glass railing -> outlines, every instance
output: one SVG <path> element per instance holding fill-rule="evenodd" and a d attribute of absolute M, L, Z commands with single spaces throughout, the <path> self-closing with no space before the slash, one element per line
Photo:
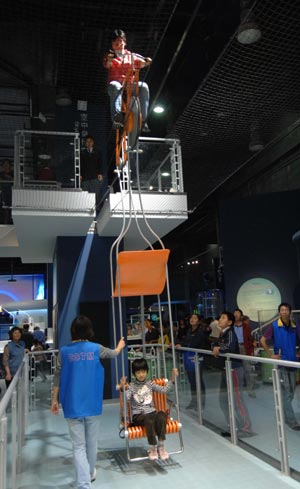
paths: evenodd
<path fill-rule="evenodd" d="M 14 188 L 32 188 L 36 189 L 45 188 L 49 189 L 70 188 L 80 188 L 80 141 L 78 133 L 26 130 L 16 132 L 15 136 L 14 151 Z"/>
<path fill-rule="evenodd" d="M 180 410 L 184 413 L 205 426 L 279 469 L 285 474 L 300 480 L 300 463 L 298 454 L 300 421 L 300 363 L 288 362 L 267 358 L 263 350 L 260 350 L 260 357 L 226 354 L 217 359 L 208 350 L 194 350 L 179 347 L 176 351 L 176 363 L 179 373 L 177 385 Z M 162 360 L 158 345 L 146 346 L 146 357 L 150 368 L 149 377 L 164 376 L 163 363 L 167 365 L 167 377 L 170 378 L 173 362 L 171 353 L 167 352 Z M 132 348 L 129 353 L 129 365 L 137 355 L 143 355 L 143 345 L 136 345 L 137 351 Z M 288 419 L 289 411 L 291 406 L 294 419 Z M 191 360 L 194 366 L 191 370 L 191 364 L 187 359 Z"/>
<path fill-rule="evenodd" d="M 196 394 L 197 402 L 191 407 L 192 394 L 188 371 L 185 371 L 186 381 L 179 383 L 180 408 L 185 412 L 221 435 L 229 439 L 232 443 L 237 444 L 276 467 L 284 473 L 300 480 L 300 465 L 298 453 L 300 422 L 300 398 L 299 394 L 300 374 L 300 364 L 296 362 L 288 362 L 266 358 L 263 350 L 260 357 L 253 357 L 231 354 L 221 355 L 219 359 L 215 359 L 210 351 L 179 348 L 184 356 L 189 350 L 197 353 L 198 361 L 194 363 L 199 366 L 199 379 L 202 377 L 205 388 L 205 395 L 201 394 L 201 382 L 196 383 L 197 390 Z M 250 373 L 252 377 L 251 387 L 247 385 L 245 371 Z"/>
<path fill-rule="evenodd" d="M 48 350 L 41 352 L 32 352 L 25 356 L 22 363 L 8 388 L 1 398 L 0 407 L 0 489 L 15 489 L 19 487 L 18 482 L 18 474 L 21 470 L 22 448 L 24 446 L 26 437 L 26 431 L 30 425 L 30 421 L 29 414 L 31 410 L 44 408 L 49 409 L 53 384 L 53 375 L 56 364 L 57 354 L 58 350 Z"/>
<path fill-rule="evenodd" d="M 21 451 L 24 444 L 26 420 L 28 412 L 28 387 L 29 379 L 27 374 L 28 370 L 28 358 L 25 357 L 12 381 L 0 402 L 0 488 L 9 488 L 16 489 L 17 485 L 16 481 L 18 472 L 20 471 L 21 461 Z"/>
<path fill-rule="evenodd" d="M 123 174 L 124 181 L 123 185 L 126 190 L 126 181 L 130 180 L 132 190 L 134 191 L 140 188 L 142 192 L 154 192 L 179 193 L 184 191 L 183 185 L 182 162 L 180 142 L 176 139 L 150 138 L 140 138 L 138 148 L 135 152 L 130 153 L 130 175 L 127 175 L 125 170 Z M 137 176 L 137 157 L 138 159 L 139 183 Z"/>
<path fill-rule="evenodd" d="M 175 362 L 179 372 L 177 380 L 177 391 L 180 411 L 194 420 L 226 438 L 232 443 L 238 445 L 296 479 L 300 480 L 299 441 L 300 401 L 299 395 L 300 373 L 300 363 L 288 362 L 262 357 L 252 357 L 232 354 L 222 355 L 217 359 L 208 350 L 193 350 L 186 348 L 177 348 L 175 352 Z M 5 441 L 0 447 L 0 465 L 2 481 L 6 478 L 7 486 L 1 486 L 15 488 L 14 482 L 17 474 L 21 448 L 24 442 L 25 430 L 25 420 L 28 411 L 43 407 L 48 409 L 50 404 L 53 375 L 56 362 L 57 350 L 27 355 L 27 365 L 23 363 L 0 404 L 0 421 L 1 439 Z M 170 378 L 174 363 L 171 349 L 164 350 L 161 345 L 145 345 L 135 344 L 128 349 L 128 372 L 134 359 L 144 355 L 148 361 L 150 378 L 163 377 Z M 288 398 L 295 417 L 294 422 L 288 421 L 286 403 Z M 251 388 L 246 382 L 245 367 L 249 367 L 252 377 Z M 286 386 L 286 376 L 290 379 L 295 389 L 291 392 Z M 176 401 L 175 390 L 167 394 L 171 401 Z M 47 355 L 43 360 L 43 372 L 40 371 L 40 355 Z M 187 362 L 187 356 L 195 367 L 193 372 L 189 371 L 191 363 Z"/>

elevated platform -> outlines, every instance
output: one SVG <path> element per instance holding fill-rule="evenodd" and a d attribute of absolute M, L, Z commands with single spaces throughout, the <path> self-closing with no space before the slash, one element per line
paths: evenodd
<path fill-rule="evenodd" d="M 187 197 L 185 193 L 178 193 L 156 192 L 148 191 L 150 192 L 143 192 L 141 197 L 145 215 L 150 225 L 159 237 L 163 237 L 182 223 L 188 218 Z M 124 206 L 127 223 L 130 215 L 130 205 L 129 194 L 126 194 L 122 202 L 122 198 L 121 193 L 111 193 L 105 202 L 97 219 L 97 231 L 99 236 L 118 236 L 121 230 L 123 221 L 123 208 Z M 149 245 L 141 238 L 133 216 L 132 217 L 132 222 L 124 241 L 124 250 L 145 249 Z M 153 243 L 157 240 L 149 231 L 144 222 L 138 193 L 133 191 L 133 205 L 138 219 L 138 223 L 142 231 L 150 242 Z"/>
<path fill-rule="evenodd" d="M 14 224 L 7 233 L 3 229 L 3 237 L 0 241 L 0 256 L 20 256 L 24 263 L 52 263 L 57 236 L 81 236 L 86 235 L 95 218 L 94 204 L 95 200 L 94 194 L 75 189 L 49 190 L 26 189 L 13 189 L 12 198 L 12 216 Z M 11 246 L 7 246 L 9 235 L 11 239 Z"/>

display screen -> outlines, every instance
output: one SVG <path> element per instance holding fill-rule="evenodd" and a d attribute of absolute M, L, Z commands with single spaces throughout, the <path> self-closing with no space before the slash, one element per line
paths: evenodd
<path fill-rule="evenodd" d="M 14 275 L 13 277 L 5 275 L 0 276 L 0 305 L 5 304 L 12 302 L 19 302 L 33 300 L 45 300 L 45 280 L 43 274 L 33 274 L 31 275 Z"/>

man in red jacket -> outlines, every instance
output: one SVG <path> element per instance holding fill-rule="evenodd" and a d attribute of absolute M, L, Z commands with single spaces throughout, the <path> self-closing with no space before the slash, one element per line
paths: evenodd
<path fill-rule="evenodd" d="M 250 325 L 250 321 L 248 316 L 244 316 L 242 311 L 237 308 L 234 311 L 235 322 L 234 327 L 235 332 L 238 338 L 240 354 L 244 355 L 253 356 L 254 354 L 254 341 L 251 332 Z M 250 361 L 244 361 L 243 363 L 244 373 L 249 397 L 257 397 L 254 389 L 255 377 Z"/>

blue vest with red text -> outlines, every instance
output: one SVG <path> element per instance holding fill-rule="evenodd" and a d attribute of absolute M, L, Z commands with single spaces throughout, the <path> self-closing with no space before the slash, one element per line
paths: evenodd
<path fill-rule="evenodd" d="M 79 418 L 98 415 L 102 413 L 103 388 L 104 384 L 104 370 L 100 360 L 100 345 L 89 341 L 78 341 L 70 344 L 61 348 L 60 352 L 62 364 L 59 393 L 60 400 L 64 413 L 64 418 Z"/>

